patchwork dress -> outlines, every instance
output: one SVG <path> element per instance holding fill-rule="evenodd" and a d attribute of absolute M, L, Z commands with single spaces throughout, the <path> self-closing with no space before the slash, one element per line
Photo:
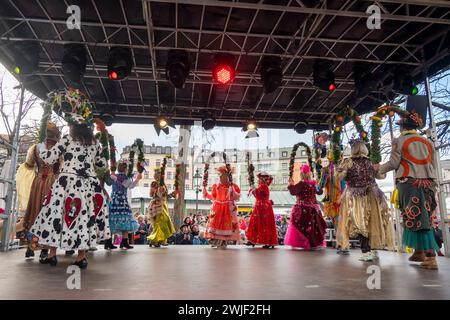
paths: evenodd
<path fill-rule="evenodd" d="M 112 185 L 112 200 L 110 206 L 109 219 L 110 229 L 112 234 L 126 232 L 130 233 L 134 232 L 138 230 L 139 226 L 138 222 L 134 218 L 132 212 L 129 206 L 127 194 L 127 190 L 133 188 L 137 185 L 138 181 L 133 181 L 127 177 L 127 174 L 119 173 L 114 180 L 115 180 Z"/>
<path fill-rule="evenodd" d="M 76 141 L 69 135 L 65 135 L 51 150 L 42 150 L 39 155 L 46 164 L 51 165 L 57 162 L 59 158 L 63 155 L 63 164 L 59 175 L 45 199 L 44 204 L 32 227 L 30 232 L 39 238 L 39 244 L 54 247 L 58 247 L 64 250 L 88 250 L 94 243 L 111 238 L 108 219 L 108 209 L 105 194 L 96 175 L 95 169 L 106 167 L 107 163 L 105 158 L 101 156 L 102 147 L 99 143 L 88 146 L 83 145 Z"/>

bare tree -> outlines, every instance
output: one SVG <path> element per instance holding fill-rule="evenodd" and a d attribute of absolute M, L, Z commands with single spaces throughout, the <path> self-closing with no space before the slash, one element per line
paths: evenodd
<path fill-rule="evenodd" d="M 0 117 L 6 134 L 2 137 L 6 142 L 11 143 L 18 124 L 18 113 L 20 101 L 20 89 L 11 88 L 11 84 L 7 84 L 7 70 L 0 74 Z M 31 109 L 35 108 L 38 104 L 38 98 L 31 93 L 26 91 L 24 97 L 22 111 L 20 117 L 20 121 L 24 120 Z M 23 130 L 21 128 L 19 136 L 21 140 L 29 130 Z M 11 154 L 11 148 L 5 145 L 8 158 Z M 29 129 L 33 124 L 28 124 Z"/>

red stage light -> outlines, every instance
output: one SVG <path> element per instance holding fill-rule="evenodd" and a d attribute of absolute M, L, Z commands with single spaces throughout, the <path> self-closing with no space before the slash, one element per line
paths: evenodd
<path fill-rule="evenodd" d="M 227 65 L 221 65 L 214 69 L 214 76 L 215 80 L 221 84 L 227 84 L 232 82 L 234 78 L 234 70 L 231 66 Z"/>
<path fill-rule="evenodd" d="M 117 72 L 113 71 L 111 71 L 108 76 L 109 76 L 109 79 L 111 80 L 115 80 L 119 77 L 118 76 Z"/>
<path fill-rule="evenodd" d="M 336 89 L 336 85 L 333 83 L 332 82 L 329 86 L 329 91 L 334 91 Z"/>

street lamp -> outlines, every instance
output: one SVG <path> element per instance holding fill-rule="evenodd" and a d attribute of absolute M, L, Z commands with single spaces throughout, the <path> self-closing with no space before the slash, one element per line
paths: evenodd
<path fill-rule="evenodd" d="M 195 186 L 196 198 L 196 215 L 198 211 L 198 195 L 200 191 L 200 182 L 202 177 L 200 173 L 199 174 L 199 169 L 197 168 L 194 176 L 193 177 Z"/>

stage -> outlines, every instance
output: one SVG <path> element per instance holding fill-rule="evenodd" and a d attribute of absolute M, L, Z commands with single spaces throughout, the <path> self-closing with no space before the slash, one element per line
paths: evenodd
<path fill-rule="evenodd" d="M 137 245 L 134 250 L 108 252 L 99 247 L 98 251 L 89 253 L 89 268 L 81 271 L 81 289 L 68 290 L 67 285 L 67 267 L 74 258 L 65 256 L 60 252 L 58 265 L 54 267 L 39 264 L 37 255 L 33 260 L 23 258 L 26 250 L 22 249 L 0 254 L 0 299 L 151 299 L 208 299 L 283 299 L 450 299 L 450 259 L 438 256 L 439 271 L 424 270 L 407 261 L 408 255 L 381 251 L 379 263 L 361 262 L 357 260 L 360 254 L 359 250 L 352 250 L 349 256 L 337 255 L 333 249 L 311 252 L 294 251 L 283 246 L 272 250 L 239 246 L 231 246 L 226 250 L 213 249 L 208 246 L 173 246 L 156 249 Z M 372 274 L 367 274 L 367 268 L 372 265 L 380 267 L 381 289 L 368 289 L 367 280 Z M 376 281 L 368 282 L 376 287 Z"/>

